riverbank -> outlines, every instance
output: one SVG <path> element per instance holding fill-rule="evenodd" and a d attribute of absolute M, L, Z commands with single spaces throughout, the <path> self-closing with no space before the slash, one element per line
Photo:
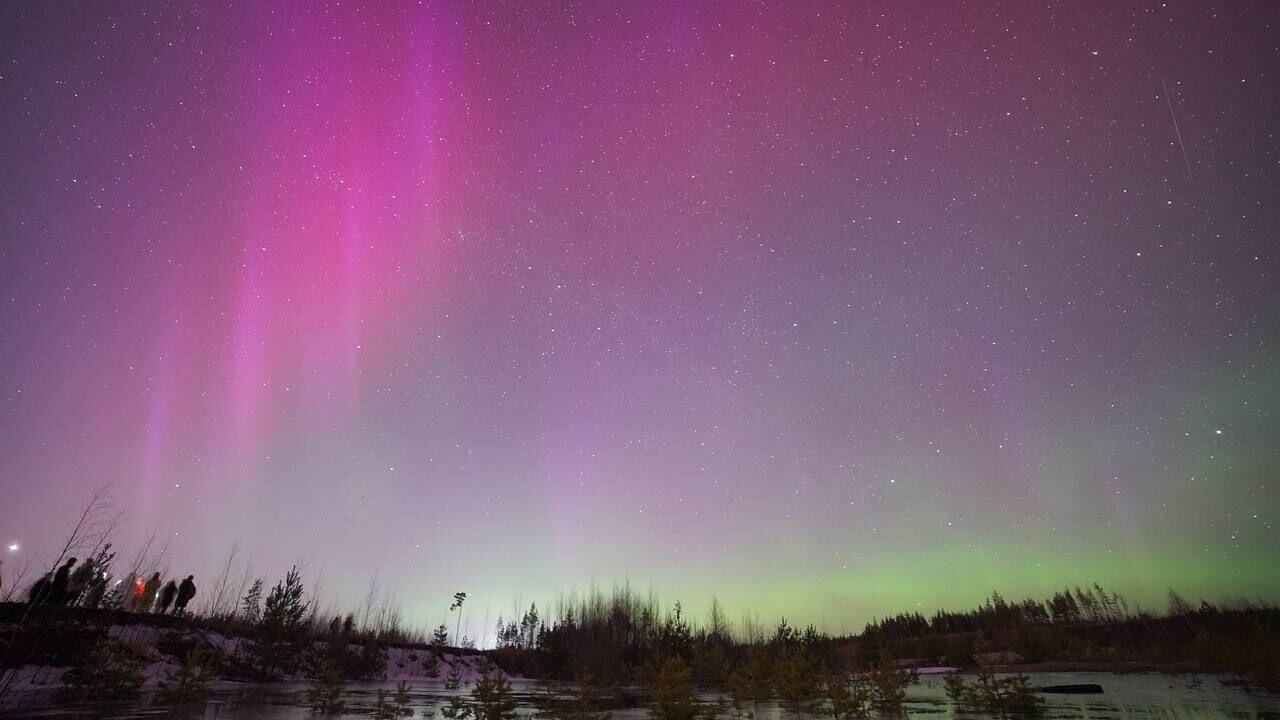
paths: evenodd
<path fill-rule="evenodd" d="M 493 663 L 482 653 L 439 648 L 386 646 L 382 648 L 382 669 L 364 678 L 365 682 L 398 682 L 402 680 L 411 683 L 443 682 L 453 672 L 464 683 L 474 682 L 482 673 L 493 670 Z M 153 689 L 175 676 L 183 666 L 183 657 L 162 650 L 174 640 L 159 633 L 153 638 L 130 637 L 119 628 L 111 628 L 111 637 L 127 644 L 135 651 L 145 656 L 147 660 L 141 668 L 143 679 L 140 688 L 147 690 Z M 7 689 L 14 693 L 57 690 L 64 686 L 63 677 L 72 666 L 60 665 L 25 664 L 15 668 L 7 668 L 3 672 L 13 674 L 7 681 Z M 182 634 L 183 641 L 199 643 L 208 652 L 209 666 L 216 668 L 233 666 L 226 661 L 242 651 L 247 639 L 226 636 L 210 631 L 193 630 Z M 305 672 L 285 673 L 277 681 L 284 683 L 305 683 L 311 679 Z M 213 678 L 217 682 L 245 682 L 243 674 L 215 672 Z M 348 646 L 352 652 L 359 652 L 363 646 L 353 643 Z M 434 669 L 428 668 L 428 658 L 434 658 Z M 316 640 L 315 647 L 321 647 L 325 644 Z"/>
<path fill-rule="evenodd" d="M 197 662 L 199 672 L 212 682 L 252 682 L 305 683 L 337 671 L 344 681 L 425 683 L 430 681 L 471 682 L 495 667 L 487 654 L 475 649 L 407 642 L 352 633 L 303 633 L 281 638 L 257 626 L 211 619 L 137 614 L 114 610 L 54 607 L 35 607 L 10 603 L 0 607 L 0 700 L 9 695 L 64 689 L 77 683 L 90 685 L 117 674 L 127 676 L 136 690 L 151 690 L 173 681 Z"/>
<path fill-rule="evenodd" d="M 1172 675 L 1195 674 L 1213 674 L 1211 670 L 1201 663 L 1191 661 L 1169 662 L 1141 661 L 1109 662 L 1060 660 L 1053 661 L 994 664 L 961 669 L 962 672 L 976 672 L 983 671 L 1001 674 L 1028 673 L 1104 673 L 1121 675 L 1137 673 L 1155 673 Z"/>

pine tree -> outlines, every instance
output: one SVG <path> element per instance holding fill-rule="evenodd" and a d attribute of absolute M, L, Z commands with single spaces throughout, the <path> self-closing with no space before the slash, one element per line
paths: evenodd
<path fill-rule="evenodd" d="M 826 696 L 829 703 L 823 711 L 835 720 L 864 720 L 872 715 L 872 688 L 864 676 L 852 677 L 845 673 L 840 673 L 828 678 L 825 684 Z"/>
<path fill-rule="evenodd" d="M 256 623 L 259 619 L 261 610 L 260 606 L 263 587 L 263 580 L 259 578 L 254 580 L 249 589 L 241 601 L 241 611 L 244 619 L 251 623 Z"/>
<path fill-rule="evenodd" d="M 205 652 L 200 644 L 196 644 L 184 657 L 177 669 L 169 674 L 168 678 L 159 682 L 153 702 L 169 705 L 192 705 L 203 702 L 210 692 L 209 686 L 215 676 L 212 660 Z"/>
<path fill-rule="evenodd" d="M 458 690 L 463 684 L 463 677 L 460 665 L 455 662 L 451 667 L 447 674 L 444 684 L 446 690 Z"/>
<path fill-rule="evenodd" d="M 304 590 L 300 573 L 295 565 L 287 574 L 285 580 L 277 583 L 267 597 L 264 607 L 261 621 L 263 625 L 275 625 L 292 629 L 300 628 L 306 615 L 309 604 L 303 600 Z"/>
<path fill-rule="evenodd" d="M 735 708 L 741 715 L 746 705 L 751 705 L 753 709 L 762 701 L 768 700 L 771 696 L 772 670 L 767 649 L 761 645 L 752 646 L 747 662 L 730 673 L 727 680 L 727 688 Z"/>
<path fill-rule="evenodd" d="M 454 594 L 454 601 L 450 607 L 450 611 L 458 611 L 458 616 L 455 625 L 455 630 L 454 637 L 456 642 L 459 637 L 460 633 L 461 610 L 467 598 L 466 592 L 458 592 Z"/>
<path fill-rule="evenodd" d="M 886 648 L 882 651 L 879 663 L 865 675 L 870 684 L 872 706 L 879 714 L 898 716 L 904 714 L 905 688 L 916 681 L 917 677 L 913 671 L 899 669 Z"/>
<path fill-rule="evenodd" d="M 81 592 L 79 602 L 83 607 L 94 608 L 101 607 L 111 581 L 110 566 L 116 555 L 111 549 L 112 545 L 108 541 L 87 564 L 89 575 Z"/>
<path fill-rule="evenodd" d="M 423 661 L 423 676 L 430 678 L 438 678 L 440 675 L 440 661 L 435 651 L 428 651 Z"/>
<path fill-rule="evenodd" d="M 595 709 L 599 701 L 598 693 L 593 676 L 588 673 L 579 676 L 576 681 L 577 689 L 575 710 L 565 715 L 573 720 L 611 720 L 612 714 L 608 712 L 596 712 Z"/>
<path fill-rule="evenodd" d="M 511 686 L 504 674 L 500 672 L 491 675 L 487 670 L 477 679 L 472 691 L 474 702 L 474 714 L 477 720 L 510 720 L 516 716 L 517 703 L 512 692 Z"/>
<path fill-rule="evenodd" d="M 692 684 L 692 671 L 683 660 L 677 657 L 669 659 L 663 663 L 651 690 L 654 703 L 650 710 L 650 716 L 656 720 L 695 720 L 698 716 L 701 708 L 694 695 Z"/>
<path fill-rule="evenodd" d="M 372 712 L 373 720 L 392 720 L 404 716 L 412 716 L 414 712 L 411 706 L 409 693 L 412 688 L 402 679 L 397 685 L 394 695 L 387 689 L 379 689 L 375 705 Z"/>
<path fill-rule="evenodd" d="M 91 649 L 83 653 L 63 674 L 61 695 L 66 700 L 105 702 L 128 700 L 138 695 L 145 680 L 146 657 L 134 647 L 108 637 L 103 637 L 92 644 Z"/>
<path fill-rule="evenodd" d="M 792 650 L 785 653 L 776 664 L 773 676 L 773 685 L 781 704 L 798 718 L 811 704 L 816 697 L 817 689 L 813 664 L 806 653 L 796 650 Z"/>
<path fill-rule="evenodd" d="M 989 713 L 1004 717 L 1011 715 L 1026 716 L 1037 716 L 1043 709 L 1044 701 L 1036 695 L 1026 675 L 1019 675 L 997 678 L 989 673 L 983 672 L 978 675 L 973 683 L 966 683 L 960 676 L 949 675 L 943 679 L 947 695 L 961 712 Z"/>
<path fill-rule="evenodd" d="M 301 660 L 305 646 L 306 624 L 305 620 L 309 604 L 303 598 L 304 590 L 300 573 L 295 566 L 288 572 L 284 581 L 277 583 L 266 599 L 261 618 L 256 629 L 256 636 L 248 648 L 248 661 L 261 680 L 273 680 L 278 674 L 291 672 Z"/>
<path fill-rule="evenodd" d="M 466 720 L 472 716 L 472 709 L 463 698 L 457 695 L 451 695 L 449 699 L 449 704 L 439 709 L 442 715 L 450 720 Z"/>
<path fill-rule="evenodd" d="M 520 640 L 520 646 L 526 649 L 535 649 L 538 631 L 540 624 L 538 612 L 535 604 L 531 604 L 530 610 L 524 616 L 520 624 L 519 634 Z"/>
<path fill-rule="evenodd" d="M 345 690 L 345 681 L 340 672 L 336 670 L 331 670 L 318 679 L 308 690 L 303 693 L 303 698 L 307 705 L 314 711 L 326 714 L 342 714 L 345 709 L 343 694 Z"/>

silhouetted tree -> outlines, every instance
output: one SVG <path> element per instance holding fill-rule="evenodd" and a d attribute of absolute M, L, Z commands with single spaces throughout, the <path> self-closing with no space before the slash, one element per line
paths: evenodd
<path fill-rule="evenodd" d="M 260 621 L 255 629 L 255 637 L 249 645 L 248 661 L 258 677 L 263 680 L 275 679 L 280 673 L 291 673 L 300 661 L 306 638 L 307 627 L 305 621 L 309 605 L 304 599 L 304 589 L 300 573 L 295 565 L 283 581 L 276 584 L 266 598 Z"/>
<path fill-rule="evenodd" d="M 466 592 L 458 592 L 453 595 L 454 600 L 450 607 L 450 611 L 457 611 L 458 615 L 455 629 L 454 640 L 460 644 L 459 640 L 460 634 L 461 609 L 467 598 Z"/>
<path fill-rule="evenodd" d="M 256 623 L 259 619 L 261 612 L 261 598 L 263 587 L 263 582 L 261 578 L 255 579 L 244 596 L 241 601 L 241 613 L 244 619 L 251 623 Z"/>
<path fill-rule="evenodd" d="M 682 659 L 676 657 L 669 659 L 663 663 L 650 690 L 653 700 L 649 715 L 656 720 L 695 720 L 701 708 L 693 692 L 691 670 Z"/>

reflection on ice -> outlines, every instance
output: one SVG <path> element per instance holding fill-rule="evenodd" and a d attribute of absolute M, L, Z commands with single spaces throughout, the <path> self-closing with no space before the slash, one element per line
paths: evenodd
<path fill-rule="evenodd" d="M 1045 717 L 1054 720 L 1268 720 L 1280 717 L 1280 696 L 1253 694 L 1223 684 L 1218 677 L 1198 675 L 1071 673 L 1038 673 L 1030 675 L 1035 686 L 1097 682 L 1105 689 L 1102 695 L 1046 695 Z M 227 720 L 291 720 L 317 717 L 298 702 L 298 696 L 308 686 L 293 684 L 259 685 L 220 683 L 207 704 L 186 713 L 182 717 Z M 122 719 L 155 717 L 165 712 L 146 701 L 122 707 L 100 708 L 51 707 L 49 698 L 35 695 L 9 716 L 15 718 L 43 718 L 67 716 Z M 908 692 L 907 715 L 922 718 L 978 718 L 982 715 L 955 712 L 944 694 L 942 675 L 925 675 Z M 445 690 L 442 680 L 416 684 L 409 693 L 415 718 L 442 718 L 441 709 L 455 693 Z M 377 700 L 378 690 L 394 689 L 394 682 L 350 685 L 344 697 L 346 710 L 338 718 L 368 718 Z M 521 716 L 548 715 L 548 705 L 557 696 L 542 683 L 517 679 L 512 681 L 520 703 Z M 625 702 L 611 710 L 613 720 L 648 720 L 648 710 L 638 702 Z M 793 716 L 774 703 L 761 703 L 754 711 L 754 720 L 793 720 Z M 709 693 L 704 699 L 717 699 Z"/>

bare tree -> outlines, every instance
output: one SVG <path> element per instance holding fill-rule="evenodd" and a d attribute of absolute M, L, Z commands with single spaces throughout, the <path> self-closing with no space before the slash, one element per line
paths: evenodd
<path fill-rule="evenodd" d="M 162 577 L 168 577 L 170 573 L 169 559 L 170 555 L 169 553 L 173 540 L 174 534 L 167 535 L 165 543 L 151 565 L 145 572 L 150 573 L 159 572 Z"/>
<path fill-rule="evenodd" d="M 148 563 L 151 551 L 155 541 L 157 531 L 153 529 L 143 546 L 136 552 L 130 563 L 129 573 L 134 576 L 141 576 L 144 568 Z"/>
<path fill-rule="evenodd" d="M 115 536 L 118 529 L 123 522 L 124 512 L 111 506 L 107 511 L 105 518 L 90 530 L 82 546 L 87 549 L 84 556 L 91 558 L 98 556 L 100 552 L 111 545 L 111 538 Z"/>
<path fill-rule="evenodd" d="M 252 571 L 252 561 L 246 560 L 234 597 L 231 600 L 232 605 L 230 615 L 233 619 L 240 614 L 241 608 L 241 600 L 245 595 L 251 581 Z"/>
<path fill-rule="evenodd" d="M 91 555 L 103 543 L 113 530 L 117 528 L 121 520 L 121 515 L 110 502 L 109 484 L 93 492 L 68 534 L 65 542 L 53 562 L 51 568 L 56 568 L 73 552 L 77 552 L 87 546 L 91 547 Z"/>
<path fill-rule="evenodd" d="M 314 580 L 310 583 L 312 600 L 307 623 L 309 627 L 316 627 L 318 620 L 321 616 L 321 593 L 323 592 L 325 571 L 323 566 L 317 572 Z"/>
<path fill-rule="evenodd" d="M 22 561 L 18 568 L 17 572 L 8 578 L 3 589 L 3 595 L 0 595 L 0 602 L 10 602 L 19 588 L 23 587 L 25 579 L 30 572 L 32 566 L 36 563 L 38 555 L 35 553 L 25 553 Z"/>
<path fill-rule="evenodd" d="M 486 604 L 486 606 L 481 633 L 477 639 L 477 647 L 487 647 L 488 628 L 490 627 L 490 616 L 491 606 Z M 494 644 L 496 648 L 496 638 Z"/>
<path fill-rule="evenodd" d="M 367 592 L 360 610 L 361 614 L 361 621 L 360 625 L 362 630 L 368 631 L 369 627 L 369 621 L 375 607 L 380 590 L 380 585 L 376 569 L 374 575 L 371 577 Z"/>
<path fill-rule="evenodd" d="M 231 597 L 231 590 L 230 581 L 232 570 L 239 553 L 239 543 L 235 542 L 231 547 L 224 561 L 224 565 L 212 592 L 207 595 L 202 607 L 202 614 L 213 617 L 220 616 L 226 613 L 228 601 L 233 611 L 238 596 Z"/>
<path fill-rule="evenodd" d="M 63 545 L 52 563 L 54 569 L 73 553 L 89 548 L 91 557 L 100 548 L 109 543 L 109 538 L 119 526 L 123 515 L 111 503 L 108 484 L 93 492 L 72 526 Z M 23 658 L 6 658 L 5 669 L 0 671 L 0 704 L 15 685 L 19 676 L 18 671 L 39 650 L 39 641 L 29 647 Z M 26 607 L 17 624 L 18 629 L 24 627 L 36 603 L 31 601 Z"/>
<path fill-rule="evenodd" d="M 727 639 L 731 636 L 732 628 L 731 628 L 724 610 L 718 599 L 713 595 L 711 599 L 708 620 L 709 621 L 707 629 L 710 634 L 720 638 Z"/>
<path fill-rule="evenodd" d="M 387 592 L 382 595 L 377 613 L 373 636 L 379 638 L 384 636 L 398 634 L 400 630 L 399 610 L 395 603 L 394 597 L 391 593 Z"/>

